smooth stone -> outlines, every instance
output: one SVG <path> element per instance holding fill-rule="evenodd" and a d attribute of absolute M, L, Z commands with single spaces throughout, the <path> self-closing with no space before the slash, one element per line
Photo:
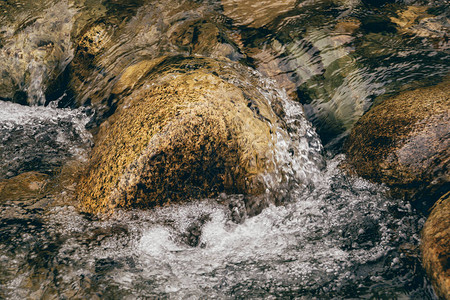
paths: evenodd
<path fill-rule="evenodd" d="M 430 278 L 436 293 L 441 299 L 450 299 L 450 192 L 447 192 L 441 199 L 437 201 L 431 212 L 422 231 L 422 242 L 421 247 L 423 264 Z"/>
<path fill-rule="evenodd" d="M 449 115 L 450 103 L 450 87 L 447 80 L 437 86 L 427 87 L 405 92 L 386 100 L 374 107 L 359 120 L 353 129 L 345 146 L 348 160 L 359 175 L 373 181 L 386 184 L 391 187 L 394 196 L 402 196 L 412 200 L 415 206 L 425 210 L 433 205 L 435 201 L 447 191 L 449 187 L 450 176 L 448 168 L 450 157 L 450 119 Z"/>
<path fill-rule="evenodd" d="M 282 1 L 262 0 L 264 1 L 246 0 L 241 1 L 231 0 L 223 0 L 221 1 L 223 9 L 225 15 L 233 20 L 234 25 L 245 26 L 256 28 L 262 27 L 270 23 L 283 13 L 287 12 L 295 7 L 297 1 L 293 0 Z"/>
<path fill-rule="evenodd" d="M 69 82 L 68 87 L 62 85 L 58 88 L 59 92 L 68 90 L 74 95 L 65 98 L 70 106 L 90 106 L 96 111 L 94 123 L 99 124 L 112 114 L 120 99 L 119 95 L 124 91 L 116 81 L 123 81 L 126 77 L 139 78 L 143 77 L 161 62 L 165 60 L 165 56 L 160 53 L 158 49 L 170 49 L 165 52 L 173 56 L 202 56 L 225 60 L 237 61 L 243 57 L 233 42 L 227 39 L 226 28 L 200 14 L 194 18 L 183 16 L 184 8 L 192 13 L 200 8 L 192 4 L 188 7 L 176 7 L 161 4 L 159 8 L 161 12 L 161 23 L 152 15 L 157 7 L 147 4 L 143 4 L 134 17 L 122 20 L 114 14 L 97 18 L 79 27 L 73 38 L 74 57 L 60 81 L 64 83 Z M 143 73 L 135 74 L 136 70 Z M 124 70 L 129 73 L 123 75 Z"/>
<path fill-rule="evenodd" d="M 44 195 L 44 190 L 49 178 L 49 175 L 36 172 L 35 171 L 23 173 L 9 179 L 0 180 L 0 203 L 7 201 L 14 201 L 32 199 L 38 198 Z"/>
<path fill-rule="evenodd" d="M 96 138 L 96 144 L 92 152 L 88 170 L 77 187 L 78 198 L 84 210 L 93 213 L 110 213 L 116 208 L 145 208 L 197 198 L 216 196 L 223 192 L 253 195 L 260 195 L 266 192 L 262 176 L 273 169 L 274 141 L 272 133 L 282 126 L 268 101 L 251 85 L 243 88 L 223 78 L 244 76 L 223 63 L 207 59 L 192 59 L 185 66 L 196 65 L 198 69 L 185 69 L 181 72 L 177 67 L 171 68 L 163 64 L 154 75 L 147 74 L 144 81 L 140 75 L 133 77 L 126 69 L 115 87 L 117 91 L 129 91 L 133 86 L 133 91 L 126 94 L 115 114 L 103 124 Z M 133 68 L 137 74 L 145 73 L 153 63 L 148 61 L 138 63 Z"/>

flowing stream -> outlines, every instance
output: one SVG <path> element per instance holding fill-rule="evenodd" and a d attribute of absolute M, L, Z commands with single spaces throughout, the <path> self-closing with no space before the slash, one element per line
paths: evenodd
<path fill-rule="evenodd" d="M 373 1 L 285 1 L 287 5 L 268 11 L 264 1 L 122 1 L 4 1 L 0 3 L 0 190 L 9 189 L 0 200 L 0 299 L 231 299 L 238 298 L 261 299 L 283 298 L 312 299 L 436 299 L 420 263 L 418 245 L 425 218 L 407 202 L 389 197 L 385 187 L 348 174 L 344 169 L 345 157 L 341 152 L 342 142 L 355 122 L 371 105 L 401 91 L 436 83 L 450 72 L 449 13 L 447 1 L 387 3 L 382 7 Z M 266 185 L 288 200 L 281 204 L 274 200 L 256 216 L 247 215 L 245 195 L 226 195 L 147 210 L 119 210 L 107 219 L 79 212 L 73 194 L 77 170 L 87 161 L 96 127 L 110 113 L 104 105 L 95 106 L 95 99 L 110 99 L 113 80 L 123 69 L 142 57 L 155 58 L 163 55 L 206 56 L 234 61 L 253 74 L 260 91 L 269 103 L 273 97 L 281 100 L 288 134 L 274 134 L 276 169 L 288 177 L 288 185 L 276 185 L 277 176 L 266 177 Z M 104 48 L 96 59 L 96 66 L 74 92 L 64 74 L 77 60 L 77 49 L 72 45 L 71 36 L 80 36 L 87 24 L 108 24 L 98 30 L 98 48 Z M 26 172 L 38 172 L 43 179 L 32 198 L 12 191 L 16 179 Z M 219 27 L 219 42 L 211 45 L 205 23 Z M 255 83 L 239 79 L 240 88 Z M 183 42 L 190 33 L 190 43 Z"/>

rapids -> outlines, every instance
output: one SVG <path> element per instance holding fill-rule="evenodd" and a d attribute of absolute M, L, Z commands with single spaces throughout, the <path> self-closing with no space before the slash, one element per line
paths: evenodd
<path fill-rule="evenodd" d="M 225 9 L 232 1 L 152 1 L 102 1 L 2 1 L 0 6 L 0 186 L 24 172 L 35 171 L 48 175 L 49 192 L 32 199 L 0 199 L 0 299 L 126 299 L 161 298 L 180 299 L 285 298 L 308 299 L 436 299 L 419 261 L 419 233 L 426 219 L 407 202 L 389 197 L 385 186 L 371 183 L 344 171 L 345 157 L 340 151 L 342 142 L 354 123 L 373 103 L 406 89 L 437 82 L 450 71 L 448 38 L 449 12 L 445 2 L 408 1 L 387 4 L 381 8 L 366 1 L 295 1 L 278 15 L 267 16 L 267 9 L 257 5 L 250 23 L 244 21 L 253 1 L 248 1 L 229 12 Z M 246 196 L 222 194 L 215 199 L 198 199 L 192 202 L 147 210 L 119 210 L 108 218 L 80 213 L 71 195 L 74 186 L 61 179 L 66 162 L 82 165 L 88 158 L 97 124 L 109 114 L 103 104 L 96 107 L 88 99 L 109 99 L 115 75 L 141 57 L 155 58 L 161 55 L 228 57 L 253 74 L 260 91 L 268 101 L 280 99 L 288 132 L 275 132 L 273 164 L 279 172 L 267 174 L 265 180 L 269 205 L 257 215 L 246 210 Z M 78 95 L 65 81 L 65 72 L 76 54 L 69 38 L 80 33 L 86 24 L 107 18 L 110 25 L 98 41 L 109 46 L 98 58 L 98 66 L 82 84 Z M 195 47 L 178 43 L 177 35 L 185 25 L 205 20 L 220 27 L 224 36 L 211 52 L 193 53 Z M 417 15 L 412 25 L 393 29 L 406 21 L 395 12 L 412 4 L 428 6 L 427 16 Z M 275 200 L 281 194 L 284 203 Z M 242 87 L 255 82 L 241 82 Z"/>

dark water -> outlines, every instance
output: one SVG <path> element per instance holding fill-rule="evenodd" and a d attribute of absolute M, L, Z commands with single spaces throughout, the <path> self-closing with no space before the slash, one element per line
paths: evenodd
<path fill-rule="evenodd" d="M 37 171 L 48 176 L 39 195 L 31 199 L 6 192 L 0 202 L 0 299 L 87 299 L 197 298 L 400 299 L 436 299 L 418 259 L 419 234 L 425 219 L 407 203 L 387 197 L 386 188 L 346 174 L 338 165 L 346 158 L 339 154 L 341 143 L 359 117 L 373 104 L 401 91 L 436 83 L 450 71 L 448 2 L 288 1 L 280 5 L 271 1 L 76 1 L 4 1 L 0 3 L 0 100 L 0 170 L 0 180 L 11 182 L 20 172 Z M 270 205 L 257 216 L 247 217 L 244 195 L 227 195 L 149 211 L 120 211 L 106 220 L 79 213 L 71 196 L 74 188 L 67 162 L 81 164 L 86 160 L 92 141 L 91 131 L 111 112 L 107 104 L 115 103 L 110 91 L 116 78 L 128 66 L 144 58 L 155 58 L 163 55 L 204 56 L 237 62 L 258 72 L 252 82 L 240 81 L 240 87 L 256 82 L 269 102 L 274 96 L 282 100 L 286 121 L 292 131 L 274 133 L 274 165 L 296 183 L 278 190 L 291 200 L 279 206 Z M 97 39 L 91 43 L 98 51 L 94 60 L 79 56 L 82 51 L 73 44 L 87 30 L 96 27 Z M 83 63 L 89 72 L 78 72 L 78 88 L 70 85 L 65 73 Z M 277 177 L 267 176 L 267 185 L 276 189 Z"/>

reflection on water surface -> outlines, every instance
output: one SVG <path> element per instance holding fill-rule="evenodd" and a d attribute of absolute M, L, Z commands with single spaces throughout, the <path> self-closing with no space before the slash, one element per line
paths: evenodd
<path fill-rule="evenodd" d="M 65 160 L 84 160 L 91 145 L 91 133 L 86 130 L 86 125 L 95 133 L 98 124 L 114 111 L 122 96 L 112 89 L 126 68 L 140 61 L 168 55 L 168 61 L 187 56 L 202 56 L 234 61 L 256 69 L 292 97 L 286 101 L 286 123 L 301 114 L 290 100 L 302 103 L 306 115 L 315 127 L 304 121 L 299 128 L 318 132 L 330 157 L 339 152 L 342 141 L 357 120 L 370 106 L 404 90 L 436 83 L 449 72 L 449 10 L 444 1 L 408 1 L 404 3 L 387 1 L 264 1 L 93 1 L 74 0 L 70 1 L 1 1 L 0 6 L 0 99 L 33 106 L 0 102 L 0 167 L 0 195 L 5 182 L 24 172 L 38 172 L 40 192 L 33 199 L 8 196 L 0 200 L 0 298 L 93 298 L 130 299 L 146 297 L 169 298 L 330 298 L 433 299 L 433 294 L 420 266 L 417 247 L 423 220 L 408 204 L 385 196 L 385 188 L 345 174 L 338 166 L 343 157 L 328 158 L 326 171 L 315 170 L 311 185 L 285 189 L 292 200 L 284 205 L 269 207 L 251 219 L 242 212 L 245 202 L 243 195 L 222 195 L 217 199 L 203 199 L 188 204 L 145 211 L 121 211 L 106 220 L 80 213 L 68 199 L 73 191 L 73 178 L 61 181 L 62 170 Z M 265 85 L 267 80 L 255 83 Z M 321 156 L 319 145 L 316 155 Z"/>

